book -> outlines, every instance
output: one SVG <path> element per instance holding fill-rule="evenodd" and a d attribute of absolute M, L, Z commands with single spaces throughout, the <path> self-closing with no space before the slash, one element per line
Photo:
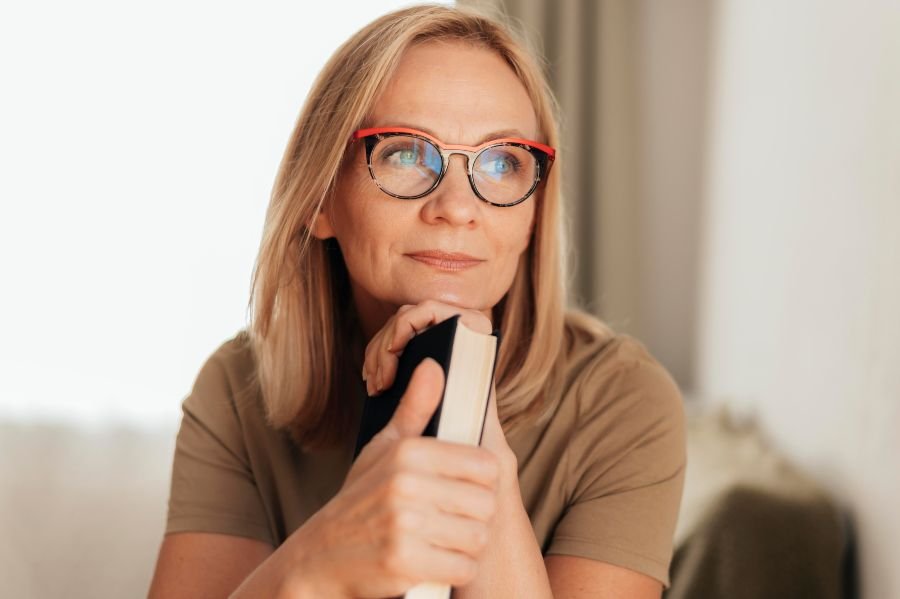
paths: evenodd
<path fill-rule="evenodd" d="M 354 457 L 358 456 L 362 449 L 390 420 L 408 385 L 415 367 L 426 358 L 432 358 L 443 368 L 445 379 L 444 388 L 441 400 L 422 435 L 443 440 L 480 446 L 485 421 L 499 344 L 499 333 L 485 334 L 473 331 L 464 325 L 458 315 L 420 332 L 410 340 L 400 357 L 394 383 L 383 393 L 365 400 Z M 448 599 L 451 591 L 450 585 L 427 583 L 411 588 L 405 595 L 405 599 Z"/>

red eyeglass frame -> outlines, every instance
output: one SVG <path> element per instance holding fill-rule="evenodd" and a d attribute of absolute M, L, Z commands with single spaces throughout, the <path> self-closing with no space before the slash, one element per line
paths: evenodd
<path fill-rule="evenodd" d="M 531 140 L 519 138 L 501 138 L 487 141 L 477 146 L 471 146 L 459 144 L 446 144 L 426 132 L 406 127 L 377 127 L 359 129 L 352 134 L 350 142 L 362 140 L 366 143 L 366 161 L 370 175 L 375 183 L 384 193 L 400 199 L 417 199 L 429 194 L 440 184 L 449 167 L 449 159 L 452 154 L 464 154 L 467 158 L 467 174 L 473 191 L 479 199 L 497 207 L 509 207 L 523 202 L 531 196 L 542 179 L 548 174 L 555 159 L 556 150 L 551 146 Z M 371 163 L 372 150 L 377 142 L 392 135 L 407 135 L 424 139 L 438 148 L 442 157 L 442 169 L 432 186 L 423 193 L 412 196 L 397 195 L 383 188 L 375 176 Z M 538 166 L 532 186 L 524 196 L 515 202 L 504 204 L 493 202 L 482 196 L 475 185 L 473 167 L 476 158 L 483 150 L 500 145 L 515 145 L 528 150 L 537 160 Z"/>

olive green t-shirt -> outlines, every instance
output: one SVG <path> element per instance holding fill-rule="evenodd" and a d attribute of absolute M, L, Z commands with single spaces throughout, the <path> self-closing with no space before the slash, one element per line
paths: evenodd
<path fill-rule="evenodd" d="M 529 427 L 506 437 L 517 457 L 522 498 L 542 553 L 578 556 L 625 567 L 653 577 L 667 586 L 673 539 L 685 472 L 684 412 L 679 388 L 664 368 L 633 338 L 601 324 L 592 332 L 569 317 L 566 327 L 567 347 L 563 391 L 542 418 Z M 246 331 L 240 333 L 217 349 L 200 370 L 191 393 L 183 402 L 183 417 L 175 448 L 166 533 L 189 531 L 221 533 L 253 538 L 278 546 L 338 492 L 351 465 L 357 430 L 348 430 L 343 447 L 313 452 L 303 452 L 287 433 L 268 426 L 258 385 L 250 384 L 255 366 Z M 365 397 L 364 384 L 359 380 L 359 411 Z"/>

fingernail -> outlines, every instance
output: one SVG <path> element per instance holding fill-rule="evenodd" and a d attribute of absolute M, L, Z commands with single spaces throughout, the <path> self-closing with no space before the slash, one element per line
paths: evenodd
<path fill-rule="evenodd" d="M 377 391 L 381 391 L 383 388 L 383 380 L 382 378 L 381 367 L 379 366 L 376 373 L 376 387 Z"/>
<path fill-rule="evenodd" d="M 364 366 L 362 372 L 362 380 L 365 381 L 367 380 L 366 370 Z"/>
<path fill-rule="evenodd" d="M 389 343 L 386 348 L 388 352 L 391 352 L 392 350 L 392 343 Z"/>

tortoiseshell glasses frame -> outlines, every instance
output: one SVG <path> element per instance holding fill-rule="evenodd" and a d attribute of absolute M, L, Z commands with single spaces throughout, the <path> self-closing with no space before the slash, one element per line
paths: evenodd
<path fill-rule="evenodd" d="M 542 179 L 546 177 L 555 159 L 556 150 L 552 147 L 532 140 L 510 137 L 489 140 L 477 146 L 444 143 L 427 133 L 419 130 L 405 127 L 378 127 L 360 129 L 352 134 L 351 143 L 361 139 L 365 143 L 366 161 L 370 175 L 377 186 L 385 193 L 393 197 L 412 200 L 424 197 L 436 189 L 448 170 L 450 155 L 461 154 L 466 157 L 468 178 L 472 189 L 478 198 L 494 206 L 509 207 L 521 203 L 533 194 Z M 420 167 L 417 171 L 422 177 L 423 185 L 427 185 L 430 179 L 434 179 L 425 190 L 404 194 L 388 188 L 378 177 L 372 160 L 377 146 L 384 141 L 399 136 L 412 138 L 428 145 L 433 150 L 431 157 L 441 156 L 439 171 L 434 170 L 435 165 L 410 165 Z M 498 197 L 489 197 L 476 183 L 475 165 L 480 164 L 479 159 L 485 156 L 493 156 L 504 147 L 520 149 L 512 151 L 521 156 L 533 156 L 533 175 L 525 171 L 525 179 L 517 183 L 520 188 L 510 200 L 498 201 Z M 501 166 L 509 169 L 509 160 Z M 484 154 L 493 149 L 495 154 Z M 425 176 L 421 167 L 426 167 Z M 532 164 L 525 167 L 532 168 Z"/>

